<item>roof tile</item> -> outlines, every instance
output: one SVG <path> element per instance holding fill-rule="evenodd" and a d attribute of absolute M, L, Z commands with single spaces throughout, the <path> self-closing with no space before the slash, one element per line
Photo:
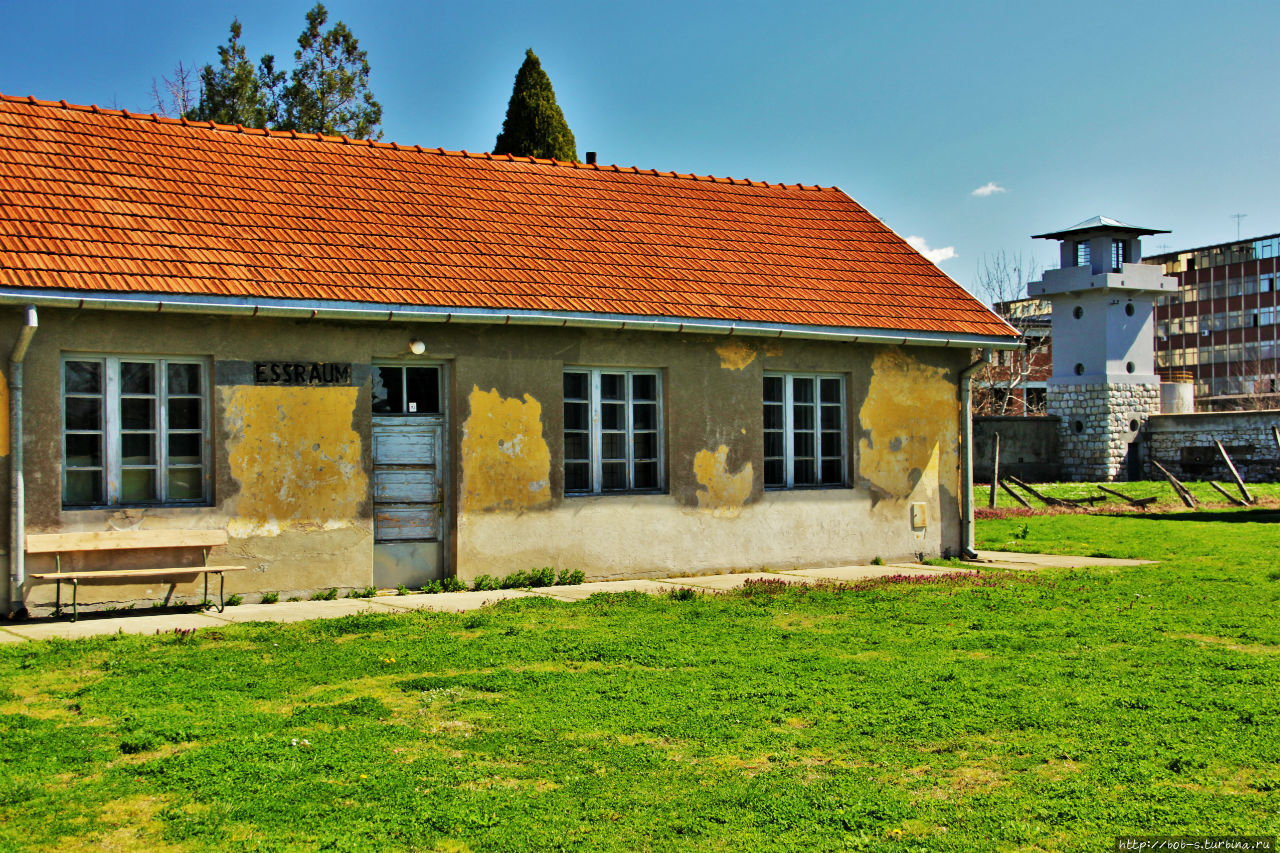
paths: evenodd
<path fill-rule="evenodd" d="M 345 300 L 454 308 L 556 310 L 1009 336 L 1012 330 L 843 192 L 818 187 L 473 153 L 224 126 L 0 95 L 0 282 L 3 286 Z"/>

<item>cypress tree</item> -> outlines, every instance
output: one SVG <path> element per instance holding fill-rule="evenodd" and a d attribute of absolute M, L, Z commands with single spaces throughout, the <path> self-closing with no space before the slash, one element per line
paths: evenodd
<path fill-rule="evenodd" d="M 494 153 L 573 161 L 578 160 L 575 139 L 556 100 L 551 82 L 533 51 L 528 48 L 526 57 L 517 74 L 503 127 L 495 142 Z"/>

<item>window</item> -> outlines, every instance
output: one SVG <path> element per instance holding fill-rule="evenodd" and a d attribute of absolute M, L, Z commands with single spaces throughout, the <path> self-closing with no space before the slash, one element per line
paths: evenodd
<path fill-rule="evenodd" d="M 661 380 L 658 372 L 577 368 L 565 370 L 563 378 L 564 395 L 565 493 L 588 494 L 634 491 L 660 491 L 664 486 L 662 435 Z"/>
<path fill-rule="evenodd" d="M 844 485 L 846 481 L 846 451 L 843 377 L 836 375 L 766 374 L 764 378 L 764 483 L 767 488 L 788 488 Z"/>
<path fill-rule="evenodd" d="M 1127 262 L 1127 244 L 1125 240 L 1119 239 L 1112 239 L 1111 266 L 1112 272 L 1123 272 L 1123 264 Z"/>
<path fill-rule="evenodd" d="M 372 367 L 372 410 L 374 414 L 412 414 L 437 415 L 441 413 L 440 402 L 439 367 L 410 367 L 381 365 Z"/>
<path fill-rule="evenodd" d="M 1087 241 L 1077 241 L 1075 244 L 1075 266 L 1080 267 L 1091 267 L 1090 250 L 1090 243 Z"/>
<path fill-rule="evenodd" d="M 199 360 L 76 356 L 63 358 L 63 507 L 205 503 L 209 496 L 207 392 L 207 365 Z"/>

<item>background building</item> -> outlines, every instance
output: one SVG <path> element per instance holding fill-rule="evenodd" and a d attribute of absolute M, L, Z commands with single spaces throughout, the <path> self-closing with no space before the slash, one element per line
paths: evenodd
<path fill-rule="evenodd" d="M 1178 292 L 1158 297 L 1156 308 L 1156 366 L 1165 380 L 1185 376 L 1194 381 L 1198 409 L 1268 409 L 1280 405 L 1277 379 L 1280 374 L 1280 316 L 1277 280 L 1280 275 L 1280 233 L 1267 236 L 1146 257 L 1143 262 L 1163 266 L 1165 274 L 1177 278 Z"/>

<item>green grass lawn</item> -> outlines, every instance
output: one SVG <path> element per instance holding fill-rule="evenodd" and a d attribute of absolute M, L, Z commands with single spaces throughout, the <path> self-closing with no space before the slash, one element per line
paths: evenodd
<path fill-rule="evenodd" d="M 179 635 L 0 646 L 0 850 L 292 851 L 491 850 L 1101 850 L 1118 834 L 1275 833 L 1280 823 L 1280 629 L 1279 512 L 1254 510 L 1113 516 L 1062 515 L 982 521 L 979 546 L 1155 558 L 1160 566 L 867 585 L 855 589 L 785 590 L 679 600 L 638 595 L 598 596 L 576 606 L 526 598 L 469 614 L 372 615 L 292 625 L 250 625 Z"/>
<path fill-rule="evenodd" d="M 1158 499 L 1154 509 L 1159 510 L 1185 507 L 1166 480 L 1153 480 L 1118 483 L 1103 483 L 1107 487 L 1135 499 L 1154 497 Z M 1045 484 L 1030 483 L 1040 493 L 1059 499 L 1073 499 L 1103 494 L 1094 483 L 1061 482 Z M 1184 484 L 1199 504 L 1211 507 L 1230 507 L 1230 503 L 1206 481 L 1188 481 Z M 1258 505 L 1280 505 L 1280 483 L 1248 483 L 1247 487 Z M 983 484 L 975 484 L 975 506 L 981 509 L 988 508 L 990 486 Z M 999 490 L 997 497 L 999 509 L 1019 508 L 1019 504 L 1003 490 Z M 1119 498 L 1108 496 L 1108 503 L 1097 505 L 1099 509 L 1127 509 L 1129 505 Z M 1234 497 L 1240 497 L 1236 485 L 1231 480 L 1221 480 L 1220 484 Z M 1023 495 L 1037 511 L 1043 508 L 1041 503 L 1013 485 L 1014 490 Z"/>

